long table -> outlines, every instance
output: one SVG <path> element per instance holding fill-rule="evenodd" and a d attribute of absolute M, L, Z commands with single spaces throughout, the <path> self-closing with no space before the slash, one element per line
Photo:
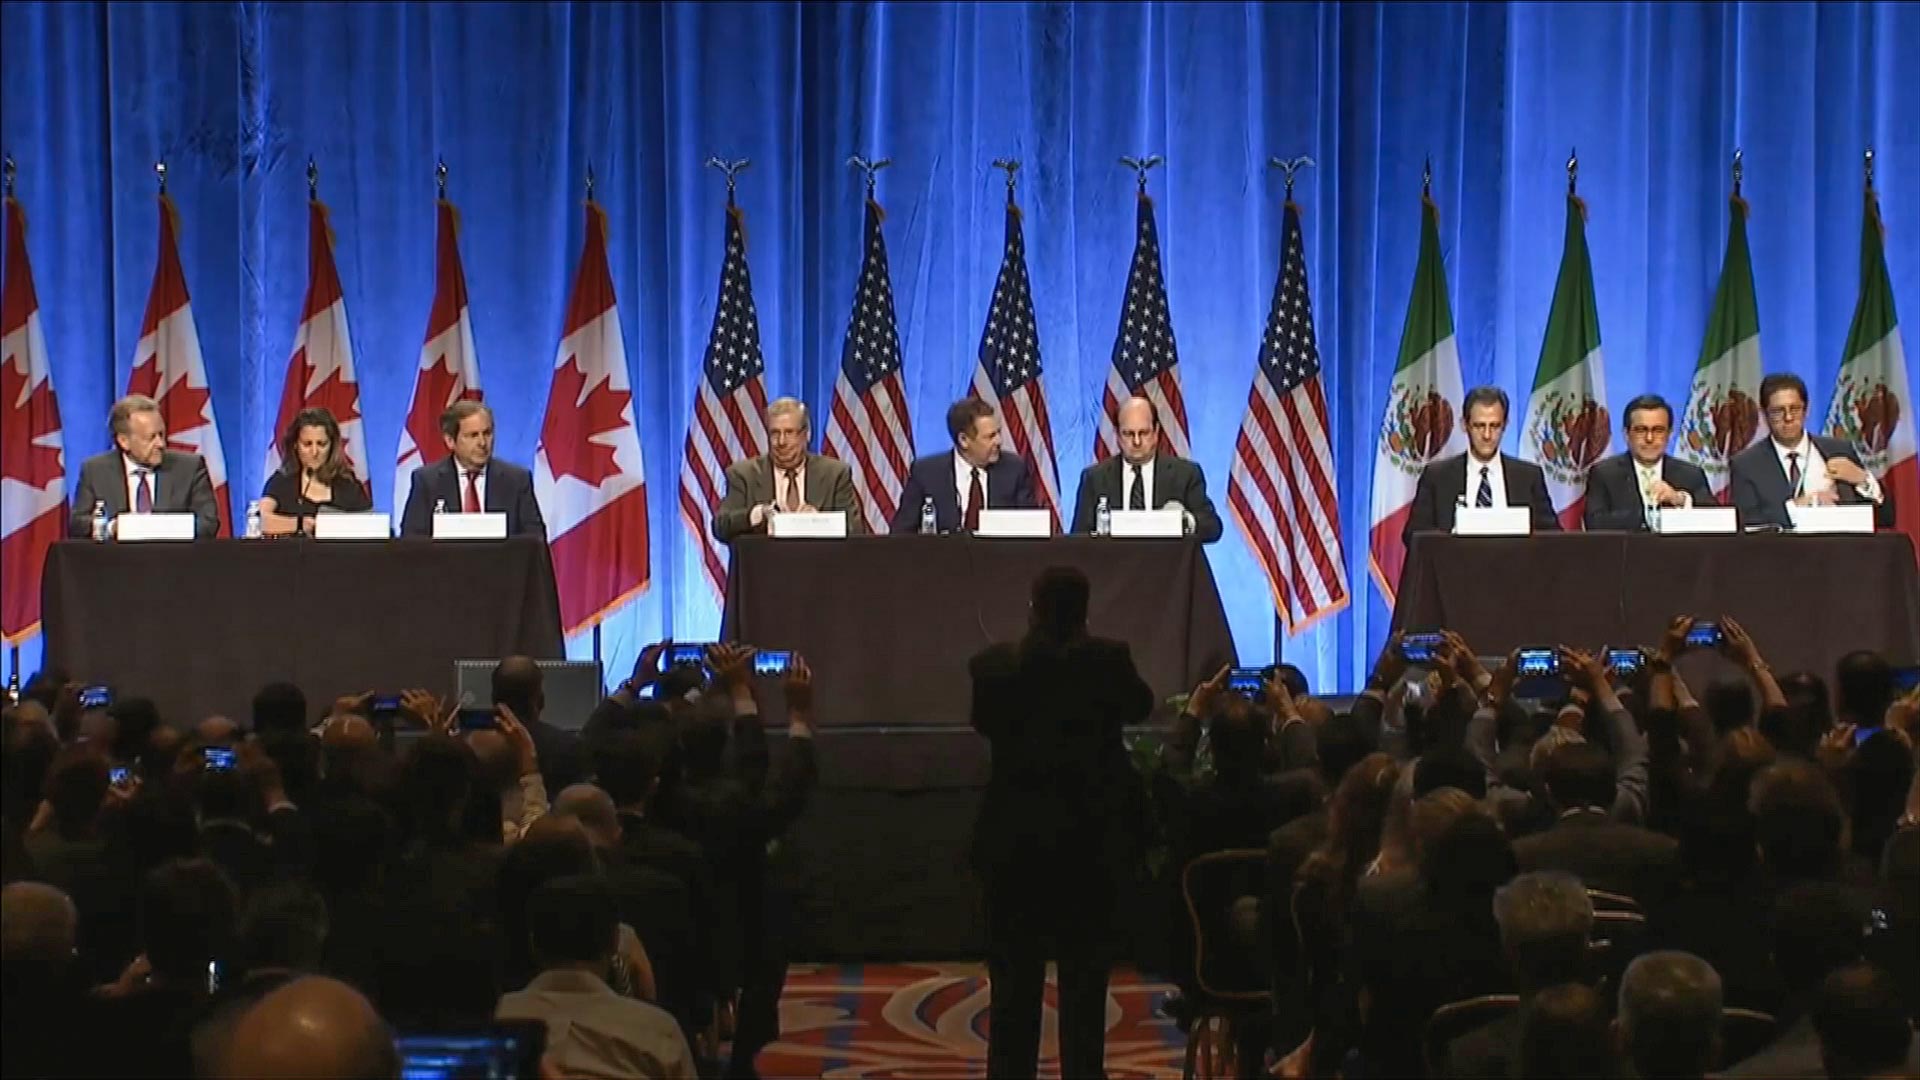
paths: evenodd
<path fill-rule="evenodd" d="M 84 682 L 108 682 L 119 694 L 152 697 L 167 718 L 188 723 L 215 712 L 244 719 L 259 686 L 282 679 L 300 686 L 315 709 L 345 693 L 420 687 L 443 693 L 453 689 L 453 661 L 521 653 L 542 659 L 565 657 L 554 575 L 546 544 L 536 537 L 495 542 L 240 540 L 131 544 L 58 543 L 50 550 L 43 582 L 43 608 L 48 662 Z"/>
<path fill-rule="evenodd" d="M 1127 641 L 1142 676 L 1161 697 L 1186 690 L 1236 656 L 1214 577 L 1202 548 L 1193 541 L 1064 537 L 1041 540 L 916 535 L 825 540 L 784 540 L 744 536 L 733 544 L 723 618 L 724 639 L 801 652 L 816 674 L 816 710 L 822 726 L 965 726 L 969 719 L 968 658 L 989 644 L 1019 638 L 1026 630 L 1031 583 L 1044 568 L 1057 565 L 1077 566 L 1091 579 L 1090 631 Z"/>
<path fill-rule="evenodd" d="M 1879 650 L 1897 665 L 1920 662 L 1920 577 L 1911 540 L 1904 534 L 1794 536 L 1789 534 L 1698 536 L 1578 532 L 1517 538 L 1463 537 L 1435 533 L 1415 536 L 1392 619 L 1395 629 L 1451 628 L 1482 654 L 1504 654 L 1521 645 L 1562 643 L 1582 648 L 1657 644 L 1668 620 L 1680 613 L 1706 619 L 1729 615 L 1741 623 L 1777 672 L 1809 670 L 1831 680 L 1836 660 L 1855 649 Z"/>

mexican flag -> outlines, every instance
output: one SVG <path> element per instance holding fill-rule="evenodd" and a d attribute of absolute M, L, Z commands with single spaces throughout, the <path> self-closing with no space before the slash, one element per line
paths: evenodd
<path fill-rule="evenodd" d="M 1585 203 L 1569 192 L 1562 260 L 1522 432 L 1521 458 L 1541 465 L 1550 496 L 1564 529 L 1579 529 L 1583 513 L 1587 470 L 1610 449 L 1612 429 L 1607 408 L 1599 326 L 1585 228 Z"/>
<path fill-rule="evenodd" d="M 1716 495 L 1724 493 L 1729 483 L 1729 461 L 1764 435 L 1757 392 L 1762 377 L 1757 306 L 1746 234 L 1747 203 L 1736 193 L 1731 197 L 1730 226 L 1720 280 L 1687 404 L 1679 419 L 1673 455 L 1703 468 Z"/>
<path fill-rule="evenodd" d="M 1884 231 L 1874 190 L 1866 190 L 1861 259 L 1861 284 L 1826 425 L 1831 436 L 1850 440 L 1860 453 L 1864 466 L 1878 478 L 1886 497 L 1893 500 L 1897 529 L 1907 533 L 1920 551 L 1920 459 L 1916 458 L 1914 401 L 1884 254 Z"/>
<path fill-rule="evenodd" d="M 1391 605 L 1406 556 L 1401 537 L 1421 471 L 1430 461 L 1466 451 L 1466 436 L 1453 411 L 1464 395 L 1438 230 L 1438 208 L 1428 195 L 1422 194 L 1423 216 L 1419 255 L 1396 368 L 1380 432 L 1373 475 L 1370 551 L 1370 572 Z"/>

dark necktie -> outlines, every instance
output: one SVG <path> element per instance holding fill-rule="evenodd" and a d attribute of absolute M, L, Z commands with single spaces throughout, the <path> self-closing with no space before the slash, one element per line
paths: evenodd
<path fill-rule="evenodd" d="M 1146 510 L 1144 490 L 1144 479 L 1141 465 L 1132 465 L 1132 481 L 1127 503 L 1128 510 Z"/>
<path fill-rule="evenodd" d="M 983 489 L 981 469 L 975 468 L 971 472 L 967 508 L 964 516 L 963 529 L 968 532 L 978 531 L 980 512 L 985 498 Z"/>
<path fill-rule="evenodd" d="M 482 505 L 477 488 L 477 472 L 468 471 L 464 473 L 466 480 L 466 486 L 463 504 L 463 513 L 478 513 L 482 511 Z"/>
<path fill-rule="evenodd" d="M 787 482 L 784 509 L 791 511 L 798 511 L 801 505 L 798 496 L 798 470 L 789 468 L 785 472 Z"/>
<path fill-rule="evenodd" d="M 1480 477 L 1474 506 L 1484 508 L 1493 506 L 1493 498 L 1489 470 L 1489 466 L 1483 465 L 1480 469 Z"/>
<path fill-rule="evenodd" d="M 1788 456 L 1789 462 L 1789 471 L 1788 475 L 1789 485 L 1795 495 L 1798 496 L 1802 478 L 1802 474 L 1799 462 L 1799 452 L 1790 452 Z"/>
<path fill-rule="evenodd" d="M 151 472 L 146 469 L 137 469 L 136 474 L 138 485 L 135 498 L 134 508 L 137 513 L 150 513 L 153 509 L 153 504 L 151 482 Z"/>

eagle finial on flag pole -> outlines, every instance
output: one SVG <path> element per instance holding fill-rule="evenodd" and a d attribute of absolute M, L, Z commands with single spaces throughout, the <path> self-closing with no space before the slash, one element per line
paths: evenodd
<path fill-rule="evenodd" d="M 1004 170 L 1006 174 L 1007 200 L 1010 205 L 1014 203 L 1015 197 L 1016 174 L 1022 164 L 1018 159 L 1002 158 L 993 160 L 992 167 Z"/>
<path fill-rule="evenodd" d="M 1276 156 L 1270 158 L 1268 167 L 1282 169 L 1285 182 L 1285 200 L 1290 203 L 1293 198 L 1293 190 L 1297 171 L 1307 167 L 1313 167 L 1316 163 L 1309 157 L 1302 155 L 1289 160 L 1284 160 Z"/>
<path fill-rule="evenodd" d="M 854 154 L 846 162 L 850 166 L 859 168 L 865 172 L 866 178 L 866 192 L 869 199 L 874 197 L 877 175 L 880 170 L 890 166 L 892 162 L 890 158 L 883 158 L 876 160 L 866 159 Z"/>
<path fill-rule="evenodd" d="M 734 198 L 737 182 L 737 175 L 751 165 L 750 159 L 727 160 L 716 156 L 710 156 L 706 162 L 706 167 L 717 168 L 726 175 L 728 206 L 734 205 Z"/>
<path fill-rule="evenodd" d="M 1120 163 L 1136 171 L 1138 189 L 1141 194 L 1145 194 L 1148 171 L 1164 163 L 1164 156 L 1155 154 L 1139 157 L 1120 157 Z"/>

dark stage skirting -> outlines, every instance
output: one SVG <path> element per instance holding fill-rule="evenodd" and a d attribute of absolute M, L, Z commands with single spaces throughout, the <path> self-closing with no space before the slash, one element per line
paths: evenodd
<path fill-rule="evenodd" d="M 1708 620 L 1730 615 L 1743 625 L 1777 673 L 1809 670 L 1830 679 L 1837 659 L 1855 649 L 1879 650 L 1896 664 L 1920 663 L 1920 578 L 1911 541 L 1903 534 L 1674 536 L 1579 532 L 1516 538 L 1460 537 L 1437 533 L 1415 536 L 1392 623 L 1396 629 L 1450 628 L 1462 634 L 1478 653 L 1502 655 L 1528 644 L 1563 644 L 1583 648 L 1657 644 L 1669 619 L 1682 613 Z"/>
<path fill-rule="evenodd" d="M 48 661 L 86 683 L 102 682 L 155 700 L 163 715 L 181 722 L 216 712 L 245 719 L 257 688 L 283 679 L 301 686 L 314 710 L 343 694 L 420 687 L 443 693 L 453 685 L 453 661 L 520 653 L 547 660 L 565 656 L 552 566 L 543 541 L 517 538 L 498 542 L 239 540 L 130 544 L 59 543 L 50 551 L 42 588 Z"/>
<path fill-rule="evenodd" d="M 1233 643 L 1210 567 L 1200 544 L 1179 540 L 1121 540 L 1074 537 L 1028 540 L 918 535 L 819 541 L 742 538 L 733 547 L 723 623 L 724 639 L 801 652 L 816 673 L 820 726 L 965 728 L 969 721 L 968 658 L 991 643 L 1019 638 L 1026 629 L 1031 582 L 1046 567 L 1071 564 L 1086 572 L 1092 584 L 1089 630 L 1128 642 L 1142 676 L 1160 697 L 1180 693 L 1235 659 Z"/>

